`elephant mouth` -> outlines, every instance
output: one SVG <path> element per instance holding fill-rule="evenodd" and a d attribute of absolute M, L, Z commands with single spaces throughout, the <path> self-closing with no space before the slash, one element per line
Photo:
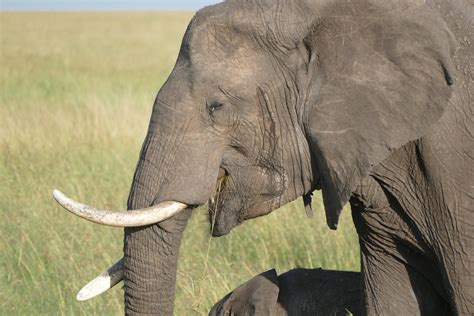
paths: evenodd
<path fill-rule="evenodd" d="M 278 208 L 286 198 L 279 184 L 268 178 L 262 178 L 262 169 L 253 169 L 251 173 L 248 172 L 243 175 L 250 175 L 251 180 L 243 182 L 239 181 L 242 176 L 241 170 L 236 166 L 220 166 L 219 172 L 214 189 L 208 201 L 208 213 L 210 225 L 210 231 L 213 237 L 217 237 L 227 235 L 232 229 L 248 219 L 265 215 L 269 213 L 274 209 Z M 254 177 L 251 179 L 252 173 Z"/>
<path fill-rule="evenodd" d="M 219 201 L 222 201 L 223 196 L 227 190 L 231 186 L 232 180 L 228 171 L 222 167 L 220 167 L 218 177 L 212 194 L 208 202 L 209 210 L 212 215 L 216 213 L 217 209 L 220 205 Z"/>
<path fill-rule="evenodd" d="M 214 190 L 208 202 L 208 212 L 210 224 L 210 229 L 212 236 L 216 237 L 226 235 L 236 226 L 244 220 L 241 217 L 244 206 L 243 200 L 237 191 L 235 181 L 227 169 L 220 167 L 219 174 Z"/>

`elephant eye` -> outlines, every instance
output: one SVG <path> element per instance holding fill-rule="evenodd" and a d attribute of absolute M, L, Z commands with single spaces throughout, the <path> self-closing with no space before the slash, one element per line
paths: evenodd
<path fill-rule="evenodd" d="M 211 113 L 211 115 L 217 110 L 223 107 L 223 104 L 219 102 L 213 102 L 208 105 L 208 111 L 210 115 Z"/>

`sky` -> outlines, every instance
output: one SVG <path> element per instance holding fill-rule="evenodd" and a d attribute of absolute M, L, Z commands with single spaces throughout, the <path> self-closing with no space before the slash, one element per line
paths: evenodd
<path fill-rule="evenodd" d="M 214 3 L 222 2 L 222 0 L 0 0 L 0 6 L 1 10 L 39 10 L 43 11 L 56 10 L 195 10 Z"/>

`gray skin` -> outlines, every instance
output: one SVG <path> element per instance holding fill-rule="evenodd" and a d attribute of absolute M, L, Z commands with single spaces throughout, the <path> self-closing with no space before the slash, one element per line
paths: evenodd
<path fill-rule="evenodd" d="M 285 316 L 318 316 L 337 315 L 346 316 L 349 312 L 353 315 L 360 315 L 360 306 L 362 294 L 360 273 L 354 272 L 334 271 L 318 269 L 295 269 L 278 276 L 273 268 L 261 274 L 244 283 L 215 304 L 211 310 L 208 316 L 224 316 L 231 315 L 248 316 L 252 315 Z"/>
<path fill-rule="evenodd" d="M 321 189 L 329 228 L 336 229 L 341 208 L 350 200 L 361 247 L 363 299 L 362 314 L 383 315 L 451 314 L 464 315 L 474 314 L 473 244 L 474 149 L 471 94 L 473 90 L 472 48 L 473 6 L 464 1 L 408 0 L 386 1 L 231 0 L 199 11 L 192 20 L 185 34 L 176 65 L 157 96 L 128 201 L 130 210 L 149 206 L 165 200 L 174 200 L 191 205 L 186 211 L 162 223 L 139 228 L 126 228 L 124 242 L 125 272 L 125 313 L 169 315 L 173 312 L 177 262 L 181 237 L 193 207 L 204 204 L 213 195 L 219 173 L 227 176 L 211 205 L 212 234 L 220 237 L 245 220 L 263 215 L 300 196 L 308 197 L 314 189 Z"/>

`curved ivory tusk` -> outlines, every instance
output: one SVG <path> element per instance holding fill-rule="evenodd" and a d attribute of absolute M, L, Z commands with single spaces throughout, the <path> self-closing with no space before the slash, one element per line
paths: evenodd
<path fill-rule="evenodd" d="M 76 297 L 77 301 L 84 301 L 92 298 L 101 294 L 114 286 L 118 283 L 123 279 L 123 271 L 124 259 L 122 258 L 117 262 L 101 274 L 95 278 L 83 287 L 78 293 Z"/>
<path fill-rule="evenodd" d="M 90 221 L 105 225 L 121 227 L 138 227 L 157 223 L 170 218 L 181 211 L 185 209 L 187 205 L 179 202 L 171 201 L 167 201 L 161 202 L 157 205 L 142 209 L 130 211 L 120 211 L 116 212 L 98 209 L 75 201 L 67 197 L 61 192 L 57 190 L 53 190 L 53 195 L 57 202 L 67 210 L 76 215 Z"/>

